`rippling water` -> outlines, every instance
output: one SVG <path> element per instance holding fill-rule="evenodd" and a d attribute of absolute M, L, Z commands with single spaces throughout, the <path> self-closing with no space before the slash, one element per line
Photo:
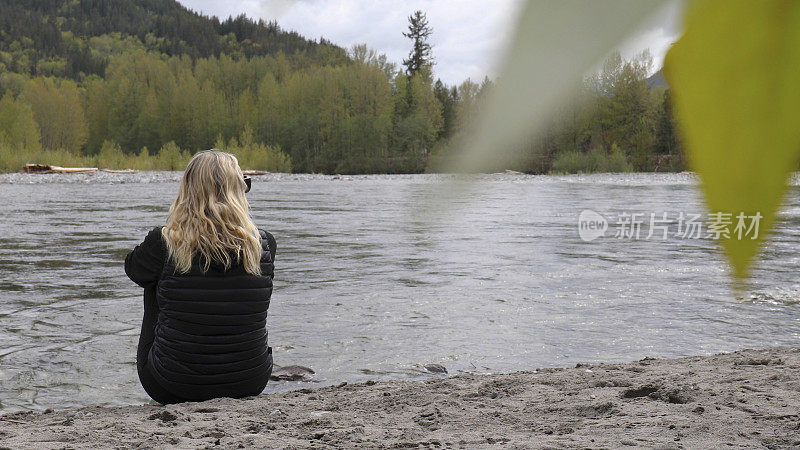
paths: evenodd
<path fill-rule="evenodd" d="M 480 175 L 462 196 L 441 200 L 440 175 L 341 177 L 298 175 L 255 176 L 250 198 L 256 223 L 277 237 L 276 285 L 268 325 L 277 365 L 299 364 L 314 368 L 319 384 L 369 379 L 425 377 L 423 364 L 440 363 L 450 371 L 501 372 L 595 361 L 615 361 L 712 353 L 742 348 L 800 344 L 800 283 L 796 274 L 800 249 L 800 190 L 793 186 L 773 239 L 756 269 L 750 291 L 737 297 L 728 287 L 727 268 L 713 242 L 705 239 L 630 240 L 612 238 L 613 231 L 592 242 L 583 242 L 577 234 L 577 214 L 589 208 L 610 218 L 622 212 L 664 213 L 703 212 L 693 176 L 685 174 L 558 176 Z M 141 290 L 124 276 L 123 258 L 154 226 L 163 224 L 181 173 L 143 173 L 132 175 L 0 175 L 0 407 L 3 411 L 97 404 L 134 404 L 149 401 L 136 379 L 135 352 L 142 311 Z M 298 387 L 293 383 L 269 383 L 267 391 Z"/>

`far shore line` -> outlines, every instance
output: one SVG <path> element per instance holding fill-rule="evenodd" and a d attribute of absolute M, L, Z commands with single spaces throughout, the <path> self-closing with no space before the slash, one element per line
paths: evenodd
<path fill-rule="evenodd" d="M 546 176 L 591 176 L 616 175 L 645 176 L 649 175 L 660 176 L 686 176 L 697 177 L 696 173 L 691 171 L 671 172 L 586 172 L 564 173 L 559 172 L 541 173 L 527 173 L 510 170 L 491 172 L 478 172 L 474 173 L 456 172 L 419 172 L 397 173 L 329 173 L 303 172 L 286 172 L 255 170 L 244 169 L 243 174 L 249 176 L 305 176 L 336 177 L 413 176 L 423 175 L 432 176 L 446 176 L 450 177 L 500 175 L 541 177 Z M 134 176 L 142 174 L 182 174 L 184 170 L 155 170 L 84 168 L 67 168 L 75 170 L 61 172 L 57 171 L 30 172 L 18 171 L 0 172 L 0 176 L 21 176 L 33 178 L 82 177 L 96 176 L 101 177 L 119 177 Z M 798 171 L 795 176 L 800 176 Z"/>

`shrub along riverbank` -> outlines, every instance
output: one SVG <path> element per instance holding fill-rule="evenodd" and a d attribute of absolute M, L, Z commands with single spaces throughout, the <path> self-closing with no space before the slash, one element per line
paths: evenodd
<path fill-rule="evenodd" d="M 8 146 L 0 146 L 0 172 L 11 172 L 20 171 L 25 164 L 45 164 L 69 167 L 94 167 L 114 169 L 159 170 L 183 170 L 193 154 L 181 149 L 173 142 L 169 142 L 153 153 L 145 147 L 137 153 L 123 153 L 117 144 L 105 141 L 98 153 L 91 155 L 75 153 L 61 150 L 35 150 L 15 149 Z M 238 158 L 241 167 L 246 170 L 262 170 L 276 172 L 292 172 L 291 159 L 278 148 L 254 142 L 251 135 L 246 130 L 238 139 L 234 138 L 227 142 L 218 139 L 215 148 L 232 153 Z"/>
<path fill-rule="evenodd" d="M 193 153 L 181 149 L 172 141 L 154 152 L 144 148 L 137 153 L 123 153 L 116 144 L 105 142 L 98 154 L 90 155 L 54 150 L 35 150 L 18 149 L 0 145 L 0 173 L 21 171 L 25 164 L 46 164 L 67 167 L 95 167 L 109 169 L 160 170 L 166 171 L 183 170 Z M 578 151 L 562 153 L 551 159 L 541 158 L 533 173 L 568 174 L 573 173 L 610 173 L 633 172 L 634 168 L 620 149 L 613 147 L 609 153 L 600 147 L 583 153 Z M 436 168 L 445 166 L 439 160 L 423 155 L 399 157 L 361 157 L 344 159 L 337 164 L 334 173 L 343 174 L 394 174 L 436 172 Z M 234 139 L 227 143 L 220 141 L 214 147 L 235 154 L 243 170 L 261 170 L 273 172 L 292 172 L 291 158 L 277 148 L 250 141 L 245 136 L 241 141 Z M 653 155 L 649 164 L 654 172 L 675 172 L 683 170 L 684 164 L 681 155 Z"/>

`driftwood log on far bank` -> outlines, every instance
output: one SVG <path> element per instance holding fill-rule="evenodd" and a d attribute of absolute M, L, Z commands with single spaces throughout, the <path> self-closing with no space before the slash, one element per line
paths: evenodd
<path fill-rule="evenodd" d="M 45 173 L 43 174 L 52 173 L 86 173 L 97 172 L 99 168 L 81 167 L 64 167 L 52 165 L 34 164 L 25 164 L 23 167 L 23 172 L 28 173 Z"/>
<path fill-rule="evenodd" d="M 38 164 L 25 164 L 23 167 L 23 172 L 28 173 L 50 174 L 55 173 L 93 173 L 99 171 L 110 173 L 127 174 L 137 173 L 138 171 L 134 169 L 110 169 L 106 168 L 100 169 L 93 167 L 64 167 L 52 165 Z"/>
<path fill-rule="evenodd" d="M 128 174 L 137 173 L 138 171 L 134 169 L 108 169 L 104 168 L 99 170 L 110 173 Z"/>

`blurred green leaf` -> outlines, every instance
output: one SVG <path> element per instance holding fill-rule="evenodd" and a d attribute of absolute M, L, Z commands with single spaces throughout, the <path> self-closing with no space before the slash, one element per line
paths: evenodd
<path fill-rule="evenodd" d="M 709 0 L 690 3 L 685 22 L 685 33 L 668 53 L 663 71 L 673 91 L 673 98 L 691 167 L 699 174 L 709 211 L 737 215 L 742 212 L 749 216 L 763 214 L 758 239 L 738 239 L 734 232 L 735 218 L 728 227 L 731 237 L 721 239 L 737 279 L 743 280 L 766 232 L 773 223 L 784 193 L 788 176 L 796 168 L 800 144 L 800 2 L 771 0 L 754 2 L 744 1 Z"/>
<path fill-rule="evenodd" d="M 519 157 L 515 151 L 525 139 L 542 130 L 552 118 L 557 107 L 570 100 L 570 96 L 577 92 L 583 77 L 598 66 L 607 55 L 640 27 L 644 19 L 666 3 L 662 0 L 530 0 L 524 5 L 495 87 L 481 110 L 477 128 L 463 144 L 455 163 L 446 169 L 456 172 L 476 172 L 502 169 Z"/>

